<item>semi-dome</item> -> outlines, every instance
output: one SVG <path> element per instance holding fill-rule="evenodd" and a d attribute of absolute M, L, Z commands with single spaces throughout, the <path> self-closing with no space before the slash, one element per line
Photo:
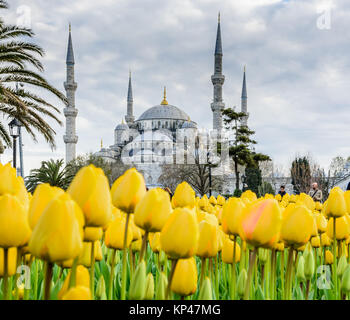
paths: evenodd
<path fill-rule="evenodd" d="M 186 121 L 186 123 L 185 121 L 181 127 L 181 129 L 197 129 L 197 127 L 196 123 L 195 123 L 191 121 Z"/>
<path fill-rule="evenodd" d="M 147 110 L 141 115 L 137 121 L 147 120 L 160 119 L 164 119 L 181 120 L 186 121 L 189 117 L 186 113 L 177 107 L 172 105 L 167 104 L 169 105 L 157 105 Z"/>
<path fill-rule="evenodd" d="M 127 130 L 129 129 L 128 125 L 123 122 L 122 123 L 116 126 L 115 130 Z"/>

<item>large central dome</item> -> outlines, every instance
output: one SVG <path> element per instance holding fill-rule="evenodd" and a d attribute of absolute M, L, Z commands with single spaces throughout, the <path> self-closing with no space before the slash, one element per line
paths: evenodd
<path fill-rule="evenodd" d="M 157 105 L 147 110 L 139 117 L 137 121 L 145 120 L 162 119 L 166 119 L 181 120 L 188 121 L 189 117 L 186 113 L 177 107 L 169 104 L 165 105 L 161 104 L 163 105 Z"/>

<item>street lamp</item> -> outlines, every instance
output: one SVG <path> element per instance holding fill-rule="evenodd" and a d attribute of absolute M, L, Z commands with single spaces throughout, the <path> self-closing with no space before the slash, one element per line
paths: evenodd
<path fill-rule="evenodd" d="M 9 123 L 9 127 L 10 135 L 13 139 L 13 166 L 16 170 L 16 140 L 19 136 L 20 135 L 20 131 L 21 123 L 15 118 Z"/>

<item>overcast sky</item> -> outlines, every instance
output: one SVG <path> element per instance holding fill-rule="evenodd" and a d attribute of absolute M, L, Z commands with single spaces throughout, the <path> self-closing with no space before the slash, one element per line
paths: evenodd
<path fill-rule="evenodd" d="M 76 80 L 78 87 L 76 94 L 78 144 L 77 154 L 99 151 L 101 138 L 105 147 L 113 144 L 115 127 L 126 113 L 126 99 L 129 67 L 132 71 L 134 111 L 137 118 L 145 110 L 161 102 L 163 86 L 167 86 L 168 102 L 181 108 L 202 128 L 212 128 L 212 114 L 210 106 L 213 93 L 210 77 L 213 72 L 215 39 L 217 24 L 217 12 L 221 11 L 221 26 L 223 46 L 223 72 L 225 76 L 223 95 L 226 106 L 240 106 L 243 66 L 247 65 L 247 79 L 249 122 L 251 128 L 256 131 L 257 151 L 269 154 L 276 163 L 288 166 L 295 155 L 309 152 L 322 166 L 327 167 L 335 155 L 350 156 L 350 114 L 349 110 L 350 86 L 350 0 L 325 1 L 317 0 L 165 0 L 62 0 L 58 1 L 36 0 L 10 0 L 11 9 L 2 12 L 9 23 L 25 23 L 29 11 L 31 26 L 36 34 L 35 41 L 45 49 L 46 55 L 43 60 L 46 78 L 54 85 L 63 91 L 68 32 L 68 23 L 71 22 L 75 58 Z M 65 150 L 63 140 L 64 128 L 54 124 L 57 135 L 57 149 L 52 151 L 42 138 L 36 144 L 24 133 L 25 174 L 29 173 L 29 169 L 40 166 L 40 161 L 52 158 L 64 158 Z M 12 158 L 11 150 L 6 150 L 2 160 L 8 161 Z M 48 95 L 47 99 L 63 108 L 55 98 Z"/>

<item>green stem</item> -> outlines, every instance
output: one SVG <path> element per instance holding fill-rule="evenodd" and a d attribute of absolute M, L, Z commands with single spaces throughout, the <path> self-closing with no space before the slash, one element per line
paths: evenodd
<path fill-rule="evenodd" d="M 245 289 L 244 300 L 248 300 L 249 299 L 250 289 L 252 277 L 252 273 L 255 266 L 255 263 L 257 250 L 254 246 L 254 249 L 252 254 L 250 257 L 247 281 Z"/>
<path fill-rule="evenodd" d="M 286 275 L 286 281 L 287 279 L 286 285 L 286 289 L 284 293 L 284 298 L 285 300 L 289 300 L 290 299 L 291 283 L 292 268 L 293 262 L 293 248 L 291 247 L 289 248 L 288 259 Z"/>
<path fill-rule="evenodd" d="M 148 235 L 148 231 L 146 230 L 144 235 L 143 237 L 141 249 L 139 262 L 140 261 L 141 262 L 144 256 L 145 251 L 147 246 Z"/>
<path fill-rule="evenodd" d="M 169 276 L 168 284 L 166 292 L 166 299 L 169 300 L 170 296 L 171 286 L 175 270 L 178 260 L 176 259 L 174 260 L 172 260 L 171 269 Z"/>
<path fill-rule="evenodd" d="M 53 263 L 49 262 L 46 262 L 45 275 L 45 284 L 44 299 L 46 300 L 50 300 L 51 283 L 53 272 Z"/>
<path fill-rule="evenodd" d="M 202 257 L 201 260 L 201 270 L 200 285 L 199 287 L 200 289 L 203 283 L 203 281 L 205 274 L 205 268 L 206 258 Z"/>
<path fill-rule="evenodd" d="M 337 248 L 336 231 L 336 219 L 337 218 L 333 217 L 333 258 L 334 256 L 333 263 L 333 274 L 334 292 L 334 298 L 337 299 L 337 260 L 337 256 L 336 252 Z"/>
<path fill-rule="evenodd" d="M 95 242 L 91 242 L 91 255 L 90 259 L 91 263 L 90 268 L 90 281 L 91 297 L 93 301 L 94 299 L 94 294 L 95 270 Z"/>
<path fill-rule="evenodd" d="M 78 261 L 79 257 L 76 257 L 73 262 L 70 275 L 69 284 L 68 288 L 70 288 L 75 287 L 76 283 L 76 273 Z M 61 272 L 63 272 L 63 268 L 62 268 Z"/>
<path fill-rule="evenodd" d="M 106 299 L 111 300 L 112 298 L 113 287 L 114 271 L 115 267 L 116 253 L 116 249 L 113 249 L 111 265 L 110 275 L 109 280 L 108 294 L 108 298 Z"/>
<path fill-rule="evenodd" d="M 281 284 L 281 288 L 283 294 L 284 292 L 284 284 L 285 286 L 284 279 L 284 265 L 285 259 L 284 254 L 285 250 L 282 250 L 280 258 L 281 256 L 280 262 L 281 260 L 280 269 Z"/>
<path fill-rule="evenodd" d="M 236 287 L 236 261 L 235 263 L 236 257 L 236 236 L 234 236 L 233 239 L 233 258 L 232 267 L 231 292 L 231 300 L 233 300 L 235 299 Z"/>
<path fill-rule="evenodd" d="M 122 269 L 122 273 L 121 292 L 121 300 L 125 300 L 126 294 L 126 277 L 127 265 L 126 261 L 127 255 L 127 238 L 128 228 L 129 218 L 130 214 L 127 214 L 126 218 L 124 234 L 123 250 Z"/>
<path fill-rule="evenodd" d="M 4 254 L 4 267 L 3 284 L 3 299 L 5 300 L 9 300 L 8 280 L 8 248 L 4 248 L 3 250 Z"/>

